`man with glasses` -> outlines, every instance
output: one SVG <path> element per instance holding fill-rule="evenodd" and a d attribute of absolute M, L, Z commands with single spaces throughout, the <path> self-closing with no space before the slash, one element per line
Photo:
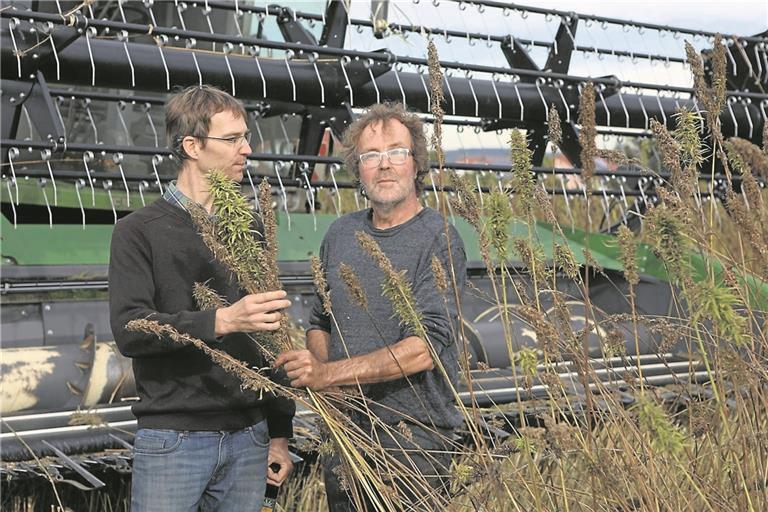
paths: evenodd
<path fill-rule="evenodd" d="M 193 201 L 215 216 L 205 175 L 210 169 L 220 169 L 230 178 L 240 183 L 250 149 L 245 110 L 240 102 L 225 92 L 206 86 L 193 86 L 173 95 L 166 104 L 166 130 L 172 152 L 179 165 L 177 180 L 168 185 L 162 198 L 118 221 L 112 237 L 109 277 L 111 326 L 120 352 L 131 358 L 139 399 L 132 409 L 139 425 L 135 436 L 132 481 L 132 510 L 158 512 L 204 510 L 249 511 L 260 508 L 267 482 L 279 486 L 292 469 L 287 443 L 292 434 L 293 402 L 264 392 L 243 391 L 239 380 L 223 370 L 198 349 L 166 339 L 124 329 L 129 320 L 146 318 L 168 324 L 253 366 L 268 366 L 256 345 L 245 333 L 278 330 L 282 310 L 291 305 L 282 289 L 245 296 L 231 273 L 217 261 L 199 236 L 186 207 Z M 192 293 L 195 282 L 206 283 L 232 305 L 200 312 Z M 279 471 L 267 468 L 277 463 Z"/>
<path fill-rule="evenodd" d="M 332 304 L 332 316 L 325 311 L 319 296 L 313 306 L 307 338 L 307 349 L 281 353 L 274 364 L 283 366 L 293 385 L 319 390 L 340 386 L 361 387 L 372 414 L 352 413 L 353 420 L 391 455 L 411 471 L 421 475 L 439 493 L 443 488 L 451 460 L 447 448 L 456 427 L 462 422 L 454 401 L 458 369 L 456 296 L 461 293 L 466 275 L 466 259 L 463 244 L 458 234 L 436 210 L 422 206 L 419 201 L 424 176 L 429 172 L 428 151 L 422 121 L 399 104 L 378 104 L 349 126 L 342 144 L 347 168 L 356 175 L 362 193 L 370 200 L 370 208 L 340 217 L 328 230 L 319 250 Z M 366 233 L 378 243 L 396 271 L 403 272 L 411 287 L 424 330 L 420 332 L 400 322 L 389 299 L 382 295 L 384 275 L 372 257 L 359 245 L 356 233 Z M 428 509 L 424 489 L 400 470 L 387 475 L 387 468 L 371 459 L 382 479 L 397 487 L 401 499 L 419 509 Z M 324 462 L 326 491 L 331 511 L 356 510 L 342 483 L 336 458 Z M 352 269 L 365 292 L 368 305 L 364 307 L 352 299 L 339 271 L 343 267 Z M 433 261 L 439 262 L 450 282 L 453 274 L 457 288 L 438 286 L 433 271 Z"/>

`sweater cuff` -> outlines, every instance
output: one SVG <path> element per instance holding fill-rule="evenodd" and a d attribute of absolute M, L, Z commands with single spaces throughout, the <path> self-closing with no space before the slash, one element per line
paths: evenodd
<path fill-rule="evenodd" d="M 292 419 L 293 420 L 292 415 L 272 414 L 267 417 L 268 429 L 270 438 L 287 438 L 289 439 L 293 437 Z"/>
<path fill-rule="evenodd" d="M 218 344 L 223 340 L 223 336 L 217 338 L 215 335 L 216 309 L 201 311 L 200 331 L 199 339 L 200 339 L 208 344 Z"/>

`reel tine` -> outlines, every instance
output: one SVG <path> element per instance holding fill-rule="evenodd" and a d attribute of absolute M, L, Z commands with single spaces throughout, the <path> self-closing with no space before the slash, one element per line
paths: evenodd
<path fill-rule="evenodd" d="M 258 120 L 259 115 L 256 111 L 252 112 L 253 118 L 253 124 L 256 133 L 259 138 L 259 153 L 265 153 L 265 141 Z"/>
<path fill-rule="evenodd" d="M 91 37 L 95 37 L 97 34 L 96 27 L 88 27 L 85 31 L 85 36 L 91 67 L 91 86 L 95 88 L 96 82 L 96 70 L 91 44 Z"/>
<path fill-rule="evenodd" d="M 58 206 L 58 199 L 57 186 L 53 171 L 51 165 L 50 160 L 52 153 L 50 149 L 41 150 L 41 158 L 45 163 L 47 167 L 49 174 L 50 180 L 53 188 L 54 200 L 54 206 Z"/>
<path fill-rule="evenodd" d="M 236 96 L 236 87 L 235 78 L 231 66 L 229 59 L 229 55 L 235 46 L 232 43 L 228 42 L 223 45 L 223 52 L 225 61 L 231 80 L 232 96 Z"/>
<path fill-rule="evenodd" d="M 15 190 L 15 205 L 18 206 L 19 204 L 19 191 L 17 179 L 15 169 L 14 163 L 14 159 L 18 157 L 20 153 L 18 148 L 13 147 L 8 150 L 8 159 L 12 177 L 8 185 L 9 197 L 13 205 L 13 195 L 10 189 L 10 182 L 12 182 Z"/>
<path fill-rule="evenodd" d="M 285 166 L 285 163 L 282 161 L 276 161 L 274 164 L 275 174 L 277 178 L 284 210 L 287 218 L 288 228 L 289 232 L 291 229 L 291 219 L 288 206 L 287 194 L 281 177 L 280 172 Z"/>
<path fill-rule="evenodd" d="M 249 51 L 250 55 L 254 58 L 260 77 L 262 85 L 262 95 L 265 100 L 267 97 L 267 85 L 265 77 L 259 59 L 260 49 L 258 46 L 254 45 L 249 47 Z"/>
<path fill-rule="evenodd" d="M 202 74 L 197 58 L 196 54 L 195 49 L 197 43 L 195 38 L 187 38 L 185 44 L 186 49 L 190 51 L 195 67 L 198 77 L 198 84 L 201 89 L 203 85 L 203 79 Z"/>
<path fill-rule="evenodd" d="M 38 181 L 38 186 L 40 187 L 45 203 L 48 215 L 49 223 L 49 229 L 53 229 L 53 217 L 52 212 L 46 191 L 47 179 L 42 177 Z"/>
<path fill-rule="evenodd" d="M 126 195 L 126 202 L 128 207 L 130 207 L 130 192 L 122 164 L 124 157 L 122 153 L 118 152 L 113 155 L 113 160 L 118 167 L 124 187 Z"/>
<path fill-rule="evenodd" d="M 14 185 L 16 180 L 11 180 L 4 178 L 10 199 L 9 203 L 11 207 L 12 213 L 12 220 L 14 229 L 17 229 L 17 216 L 16 205 L 13 200 L 13 194 L 11 190 L 11 181 L 14 181 Z"/>
<path fill-rule="evenodd" d="M 315 190 L 311 183 L 307 170 L 308 170 L 309 166 L 307 162 L 300 162 L 298 167 L 303 178 L 306 184 L 306 194 L 309 207 L 313 220 L 314 231 L 317 231 L 316 204 L 315 206 Z"/>
<path fill-rule="evenodd" d="M 350 62 L 350 58 L 345 54 L 339 61 L 346 84 L 346 87 L 349 93 L 349 104 L 350 108 L 354 108 L 354 96 L 352 87 L 346 69 L 345 65 Z"/>
<path fill-rule="evenodd" d="M 334 193 L 335 197 L 333 202 L 336 212 L 338 218 L 341 214 L 342 206 L 341 200 L 341 196 L 336 180 L 335 175 L 335 171 L 340 169 L 340 165 L 332 162 L 329 167 L 330 174 L 334 189 Z"/>
<path fill-rule="evenodd" d="M 157 167 L 163 160 L 163 156 L 158 154 L 154 154 L 151 160 L 153 169 L 153 170 L 161 196 L 164 192 L 164 190 L 160 179 L 159 174 Z"/>
<path fill-rule="evenodd" d="M 84 170 L 91 190 L 92 200 L 92 206 L 96 207 L 95 206 L 95 192 L 93 183 L 92 172 L 89 167 L 88 163 L 94 159 L 94 154 L 90 151 L 84 151 L 82 159 L 84 166 Z"/>
<path fill-rule="evenodd" d="M 312 52 L 309 56 L 309 61 L 315 69 L 315 75 L 317 78 L 317 82 L 320 87 L 320 104 L 325 106 L 325 84 L 323 84 L 323 79 L 320 75 L 320 71 L 317 67 L 317 61 L 321 56 L 316 52 Z M 377 86 L 376 90 L 377 94 L 379 90 Z"/>
<path fill-rule="evenodd" d="M 146 180 L 141 180 L 139 183 L 138 187 L 140 198 L 142 205 L 142 206 L 146 206 L 144 195 L 144 190 L 149 188 L 149 184 Z"/>
<path fill-rule="evenodd" d="M 155 147 L 159 147 L 159 139 L 158 134 L 150 113 L 151 108 L 151 104 L 147 102 L 143 107 L 146 116 L 150 127 L 153 134 L 155 143 Z"/>
<path fill-rule="evenodd" d="M 397 64 L 391 68 L 394 71 L 396 80 L 401 93 L 403 105 L 407 108 L 407 100 L 405 92 L 403 88 L 399 73 L 402 69 L 401 64 Z"/>
<path fill-rule="evenodd" d="M 118 117 L 123 128 L 125 132 L 126 138 L 126 145 L 130 146 L 134 144 L 133 143 L 131 136 L 123 115 L 123 112 L 127 104 L 126 102 L 122 100 L 116 103 Z"/>
<path fill-rule="evenodd" d="M 82 229 L 85 230 L 86 228 L 86 220 L 85 209 L 84 209 L 81 195 L 80 190 L 85 187 L 85 181 L 82 179 L 77 179 L 75 182 L 75 189 L 76 195 L 81 213 L 82 221 Z"/>
<path fill-rule="evenodd" d="M 155 37 L 155 42 L 158 48 L 159 54 L 165 71 L 166 77 L 166 90 L 169 91 L 171 90 L 170 83 L 170 75 L 166 60 L 164 54 L 163 49 L 164 45 L 168 43 L 168 38 L 165 34 L 161 34 Z M 150 12 L 152 12 L 151 9 L 150 7 Z"/>
<path fill-rule="evenodd" d="M 374 63 L 372 59 L 367 59 L 364 63 L 364 65 L 367 70 L 370 80 L 370 81 L 374 88 L 376 95 L 376 104 L 381 102 L 380 96 L 380 92 L 377 84 L 376 79 L 372 71 L 372 67 Z M 314 69 L 317 70 L 316 64 Z M 318 72 L 318 79 L 320 78 Z M 321 88 L 322 86 L 322 80 L 321 82 Z"/>
<path fill-rule="evenodd" d="M 202 14 L 206 21 L 210 33 L 213 34 L 215 33 L 210 19 L 210 14 L 212 10 L 208 3 L 208 0 L 204 0 L 204 7 L 202 7 Z M 216 52 L 216 43 L 212 41 L 212 51 Z"/>
<path fill-rule="evenodd" d="M 117 216 L 116 209 L 111 191 L 112 187 L 112 180 L 105 180 L 102 185 L 105 190 L 107 191 L 108 197 L 113 214 L 113 224 L 117 224 Z"/>
<path fill-rule="evenodd" d="M 297 100 L 297 89 L 295 80 L 290 66 L 289 61 L 293 59 L 295 53 L 291 50 L 287 50 L 284 55 L 284 60 L 286 68 L 288 73 L 292 88 L 292 97 L 294 104 Z"/>
<path fill-rule="evenodd" d="M 94 144 L 100 144 L 99 138 L 98 129 L 90 107 L 92 100 L 86 97 L 83 100 L 84 107 L 86 111 L 92 129 L 94 133 Z"/>
<path fill-rule="evenodd" d="M 130 68 L 131 74 L 131 87 L 135 89 L 135 70 L 130 53 L 128 48 L 127 43 L 129 39 L 129 35 L 127 31 L 122 30 L 118 32 L 117 40 L 122 42 L 125 54 Z M 122 6 L 121 11 L 122 13 Z M 122 2 L 122 0 L 119 1 Z M 122 3 L 119 4 L 122 5 Z"/>
<path fill-rule="evenodd" d="M 252 190 L 256 211 L 260 211 L 260 204 L 258 200 L 258 193 L 256 188 L 250 171 L 251 167 L 250 163 L 247 163 L 245 168 L 247 177 L 248 177 L 249 183 Z"/>

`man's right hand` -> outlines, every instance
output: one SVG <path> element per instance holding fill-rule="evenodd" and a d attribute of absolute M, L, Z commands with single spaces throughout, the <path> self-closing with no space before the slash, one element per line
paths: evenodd
<path fill-rule="evenodd" d="M 235 332 L 274 331 L 280 327 L 280 321 L 282 317 L 280 310 L 288 308 L 292 303 L 284 297 L 288 294 L 283 290 L 267 292 L 247 295 L 232 305 L 216 310 L 215 327 L 215 336 L 221 336 Z"/>

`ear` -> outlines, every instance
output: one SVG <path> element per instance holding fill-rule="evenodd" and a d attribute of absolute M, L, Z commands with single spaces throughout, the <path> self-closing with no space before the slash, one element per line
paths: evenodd
<path fill-rule="evenodd" d="M 196 137 L 186 136 L 182 142 L 182 147 L 185 152 L 190 159 L 195 160 L 199 159 L 200 142 Z"/>

